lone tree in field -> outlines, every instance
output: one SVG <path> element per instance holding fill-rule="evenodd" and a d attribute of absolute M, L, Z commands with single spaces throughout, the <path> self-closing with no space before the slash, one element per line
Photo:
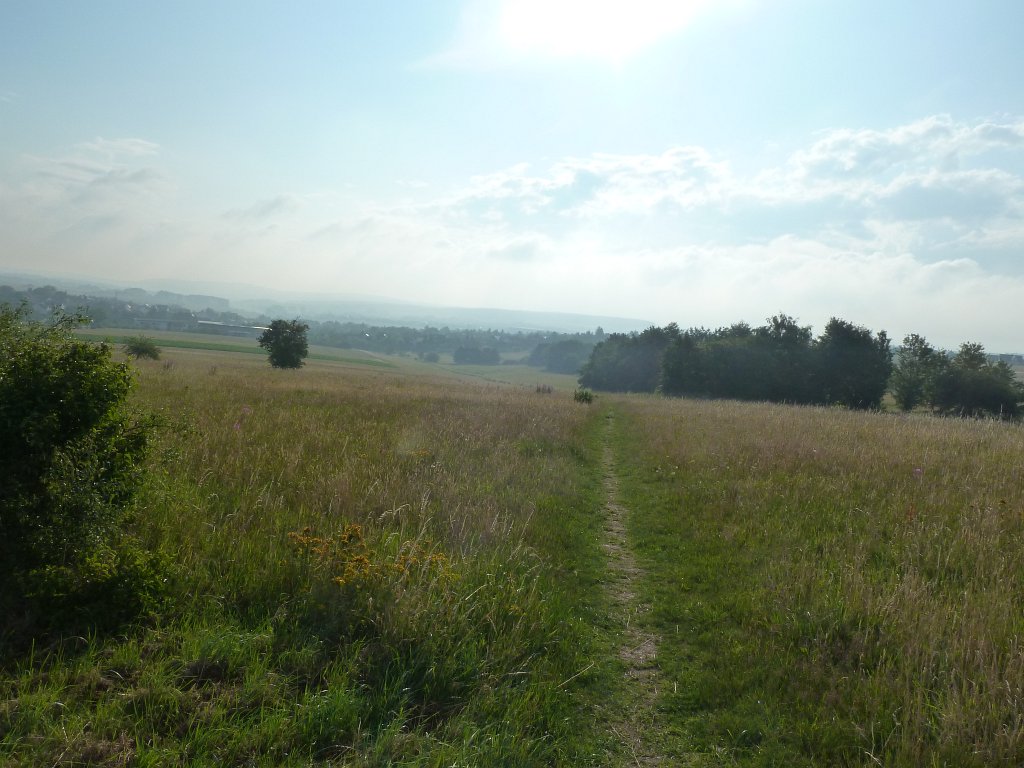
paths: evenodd
<path fill-rule="evenodd" d="M 276 368 L 300 368 L 308 354 L 308 346 L 307 335 L 308 325 L 296 319 L 292 321 L 274 320 L 259 338 L 259 345 L 268 351 L 270 365 Z"/>

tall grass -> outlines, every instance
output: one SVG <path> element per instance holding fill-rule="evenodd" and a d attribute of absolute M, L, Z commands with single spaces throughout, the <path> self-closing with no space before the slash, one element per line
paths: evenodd
<path fill-rule="evenodd" d="M 634 533 L 655 574 L 649 588 L 669 650 L 665 655 L 676 682 L 663 704 L 688 723 L 696 742 L 708 749 L 724 747 L 739 764 L 844 765 L 1016 765 L 1024 762 L 1024 622 L 1020 609 L 1024 588 L 1024 431 L 1019 425 L 723 402 L 635 399 L 621 402 L 632 423 L 621 452 L 631 471 L 623 490 L 637 511 Z"/>
<path fill-rule="evenodd" d="M 578 532 L 562 530 L 566 520 L 583 519 L 595 507 L 584 461 L 586 414 L 566 397 L 541 396 L 527 389 L 471 384 L 313 362 L 301 371 L 274 371 L 260 361 L 172 350 L 164 363 L 140 364 L 139 406 L 165 415 L 148 488 L 135 524 L 137 536 L 171 562 L 169 611 L 123 637 L 66 640 L 12 665 L 9 681 L 0 686 L 0 760 L 18 764 L 90 763 L 153 765 L 191 764 L 505 765 L 589 763 L 596 737 L 577 708 L 591 641 L 585 606 L 571 588 L 598 556 L 583 522 Z"/>

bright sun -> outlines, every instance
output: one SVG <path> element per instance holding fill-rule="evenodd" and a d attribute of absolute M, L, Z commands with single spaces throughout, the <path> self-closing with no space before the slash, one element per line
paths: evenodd
<path fill-rule="evenodd" d="M 705 6 L 709 5 L 709 0 L 506 0 L 501 15 L 501 32 L 506 43 L 514 52 L 557 57 L 589 57 L 620 61 L 658 41 L 673 34 L 685 25 Z"/>

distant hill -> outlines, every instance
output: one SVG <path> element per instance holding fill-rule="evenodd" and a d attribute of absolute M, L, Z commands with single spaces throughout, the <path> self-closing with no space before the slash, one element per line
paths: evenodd
<path fill-rule="evenodd" d="M 178 306 L 198 312 L 208 309 L 251 317 L 299 317 L 310 320 L 421 327 L 426 326 L 532 332 L 584 333 L 600 327 L 607 333 L 639 331 L 653 324 L 650 320 L 556 312 L 543 312 L 490 308 L 446 307 L 412 303 L 364 295 L 327 295 L 280 292 L 251 285 L 168 280 L 146 281 L 133 285 L 88 280 L 84 278 L 0 272 L 0 283 L 21 289 L 50 285 L 76 295 L 110 298 L 142 304 Z"/>

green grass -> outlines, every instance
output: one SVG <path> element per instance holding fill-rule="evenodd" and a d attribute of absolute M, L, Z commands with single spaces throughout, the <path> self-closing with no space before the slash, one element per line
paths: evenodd
<path fill-rule="evenodd" d="M 164 361 L 140 363 L 134 405 L 163 418 L 132 534 L 167 561 L 167 606 L 144 620 L 113 633 L 40 638 L 28 653 L 4 658 L 0 678 L 0 765 L 380 765 L 413 766 L 627 765 L 631 760 L 601 720 L 631 686 L 617 655 L 623 632 L 604 591 L 609 569 L 600 545 L 605 502 L 601 458 L 607 412 L 615 414 L 611 434 L 632 546 L 647 576 L 638 585 L 652 611 L 635 618 L 658 635 L 660 676 L 654 744 L 672 765 L 698 757 L 722 766 L 980 766 L 1024 763 L 1024 623 L 1019 616 L 1024 587 L 1024 431 L 1019 425 L 755 404 L 602 396 L 590 407 L 573 402 L 571 376 L 546 395 L 533 390 L 542 373 L 513 365 L 479 370 L 394 358 L 390 368 L 345 358 L 313 359 L 299 371 L 274 371 L 261 355 L 172 346 L 166 338 Z"/>
<path fill-rule="evenodd" d="M 429 367 L 436 374 L 471 380 L 481 380 L 503 385 L 523 386 L 534 389 L 544 384 L 557 392 L 572 391 L 577 385 L 577 377 L 573 375 L 546 372 L 542 369 L 525 365 L 513 364 L 491 365 L 457 365 L 449 363 L 421 364 Z"/>
<path fill-rule="evenodd" d="M 649 621 L 663 639 L 660 661 L 670 685 L 660 700 L 667 717 L 687 736 L 687 748 L 720 755 L 721 763 L 746 766 L 795 765 L 979 766 L 1020 764 L 1024 758 L 1023 669 L 1018 604 L 1024 585 L 1024 497 L 1019 466 L 1024 438 L 1020 425 L 853 413 L 827 409 L 636 398 L 618 401 L 625 424 L 618 436 L 624 497 L 634 511 L 631 535 L 650 576 L 644 594 L 654 607 Z"/>
<path fill-rule="evenodd" d="M 274 371 L 256 357 L 219 355 L 213 367 L 206 351 L 175 350 L 169 363 L 139 366 L 138 406 L 163 414 L 166 421 L 134 532 L 171 562 L 169 609 L 119 636 L 49 639 L 30 656 L 9 660 L 0 687 L 0 763 L 18 765 L 70 763 L 324 765 L 601 765 L 603 736 L 583 706 L 600 677 L 585 672 L 601 642 L 593 628 L 599 605 L 589 587 L 600 564 L 594 539 L 594 482 L 587 456 L 588 412 L 563 399 L 522 390 L 314 361 L 300 371 Z"/>
<path fill-rule="evenodd" d="M 235 337 L 215 335 L 152 331 L 141 335 L 154 340 L 160 348 L 198 350 L 213 352 L 226 352 L 258 355 L 265 358 L 268 353 L 257 344 L 256 339 L 242 339 Z M 393 363 L 365 353 L 345 354 L 332 348 L 314 345 L 310 347 L 310 353 L 307 359 L 384 367 L 395 367 Z M 78 335 L 117 345 L 124 344 L 133 338 L 137 338 L 140 334 L 123 332 L 116 329 L 102 330 L 78 330 Z"/>

